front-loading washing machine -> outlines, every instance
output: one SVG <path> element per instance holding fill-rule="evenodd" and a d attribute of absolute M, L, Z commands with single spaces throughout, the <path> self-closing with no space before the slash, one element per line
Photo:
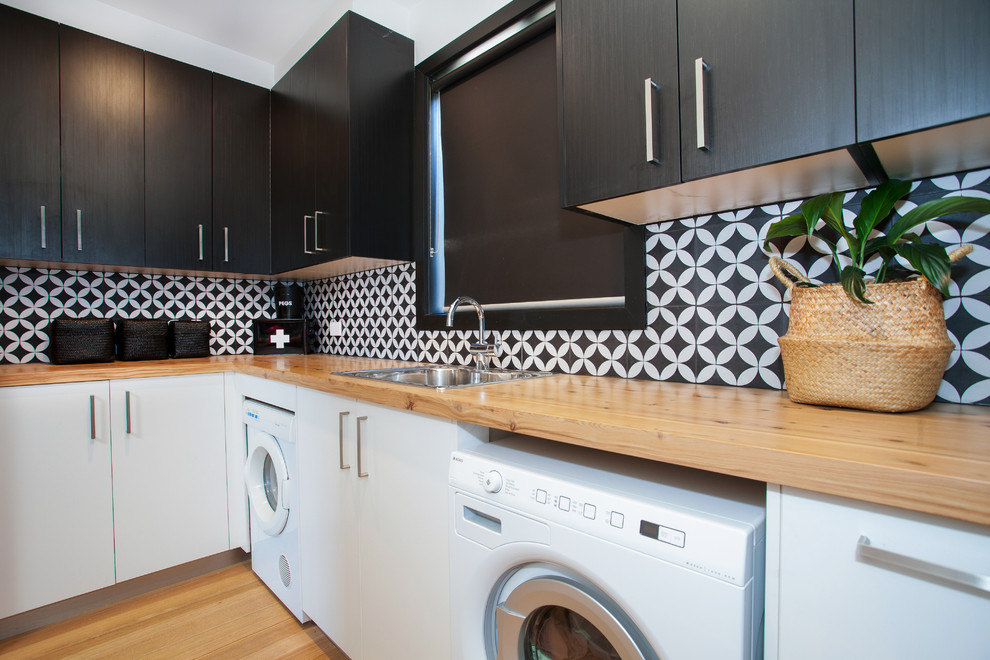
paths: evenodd
<path fill-rule="evenodd" d="M 292 412 L 245 397 L 243 405 L 243 418 L 247 436 L 247 460 L 243 471 L 250 511 L 251 562 L 253 570 L 301 623 L 309 620 L 302 609 L 299 549 L 299 496 L 295 433 L 295 416 Z"/>
<path fill-rule="evenodd" d="M 521 436 L 510 436 L 476 449 L 452 453 L 450 468 L 452 657 L 458 660 L 510 660 L 560 658 L 571 660 L 730 660 L 762 657 L 765 561 L 765 488 L 764 484 Z"/>

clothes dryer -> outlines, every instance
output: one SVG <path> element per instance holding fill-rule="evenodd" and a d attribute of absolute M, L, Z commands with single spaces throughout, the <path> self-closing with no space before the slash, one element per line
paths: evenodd
<path fill-rule="evenodd" d="M 299 549 L 299 497 L 295 434 L 295 416 L 292 412 L 251 399 L 245 398 L 243 406 L 243 420 L 246 428 L 248 457 L 245 465 L 244 476 L 250 511 L 251 558 L 253 570 L 300 622 L 309 621 L 302 609 Z"/>

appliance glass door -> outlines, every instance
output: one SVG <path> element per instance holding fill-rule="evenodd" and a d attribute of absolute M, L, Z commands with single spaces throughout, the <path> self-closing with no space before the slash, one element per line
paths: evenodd
<path fill-rule="evenodd" d="M 286 464 L 277 440 L 271 435 L 256 429 L 249 429 L 249 455 L 245 465 L 244 478 L 252 514 L 252 529 L 257 527 L 270 536 L 276 536 L 282 532 L 287 522 L 289 510 L 286 500 L 285 491 L 289 477 Z"/>
<path fill-rule="evenodd" d="M 494 648 L 489 644 L 489 657 L 501 660 L 659 660 L 657 655 L 633 621 L 610 597 L 585 579 L 562 567 L 542 563 L 523 566 L 511 571 L 494 591 L 489 611 L 494 621 Z"/>

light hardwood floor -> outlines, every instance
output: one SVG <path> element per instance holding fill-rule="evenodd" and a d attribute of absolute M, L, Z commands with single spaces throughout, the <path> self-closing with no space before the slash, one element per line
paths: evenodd
<path fill-rule="evenodd" d="M 199 658 L 274 659 L 279 658 L 348 660 L 312 622 L 302 626 L 253 573 L 248 561 L 166 587 L 5 640 L 0 641 L 0 656 L 6 660 L 26 658 L 119 658 L 129 660 L 139 658 L 186 659 Z"/>

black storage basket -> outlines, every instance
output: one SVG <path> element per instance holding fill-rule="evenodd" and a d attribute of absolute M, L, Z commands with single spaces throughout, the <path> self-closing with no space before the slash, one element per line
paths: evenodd
<path fill-rule="evenodd" d="M 211 327 L 208 321 L 175 320 L 169 322 L 168 343 L 168 353 L 170 358 L 182 358 L 205 357 L 210 356 L 210 345 Z"/>
<path fill-rule="evenodd" d="M 116 331 L 116 339 L 117 359 L 126 361 L 168 359 L 168 322 L 164 319 L 122 319 L 117 322 Z"/>
<path fill-rule="evenodd" d="M 71 364 L 115 361 L 114 345 L 114 322 L 108 319 L 88 318 L 77 319 L 71 318 L 55 318 L 50 325 L 50 340 L 49 359 L 54 364 Z"/>

